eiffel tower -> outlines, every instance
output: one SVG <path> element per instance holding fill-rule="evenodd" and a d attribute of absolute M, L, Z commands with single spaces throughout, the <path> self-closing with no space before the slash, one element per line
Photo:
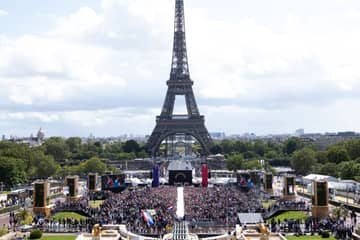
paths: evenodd
<path fill-rule="evenodd" d="M 168 89 L 160 116 L 156 116 L 156 125 L 147 143 L 147 147 L 152 156 L 154 157 L 162 141 L 168 137 L 180 134 L 190 135 L 196 139 L 200 144 L 202 148 L 202 155 L 209 154 L 213 142 L 205 126 L 205 121 L 204 116 L 200 115 L 196 102 L 192 88 L 193 82 L 190 78 L 187 54 L 185 32 L 184 0 L 176 0 L 175 7 L 174 36 L 172 60 L 170 78 L 167 82 Z M 174 115 L 174 106 L 176 95 L 185 96 L 185 99 L 187 111 L 187 115 Z"/>

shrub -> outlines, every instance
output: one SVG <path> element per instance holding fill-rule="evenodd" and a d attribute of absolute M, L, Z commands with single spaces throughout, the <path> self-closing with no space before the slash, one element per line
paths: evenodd
<path fill-rule="evenodd" d="M 8 229 L 6 226 L 0 230 L 0 237 L 8 233 Z"/>
<path fill-rule="evenodd" d="M 40 239 L 42 236 L 42 231 L 38 229 L 34 229 L 36 230 L 31 231 L 29 238 L 30 239 Z"/>
<path fill-rule="evenodd" d="M 321 233 L 321 237 L 324 238 L 329 238 L 330 236 L 330 235 L 329 231 L 322 231 Z"/>
<path fill-rule="evenodd" d="M 31 225 L 33 220 L 33 217 L 30 215 L 29 215 L 25 217 L 26 218 L 21 221 L 21 225 Z"/>

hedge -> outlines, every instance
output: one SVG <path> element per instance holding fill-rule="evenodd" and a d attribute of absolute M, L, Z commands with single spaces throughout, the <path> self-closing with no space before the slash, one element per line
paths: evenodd
<path fill-rule="evenodd" d="M 20 209 L 20 206 L 18 205 L 14 206 L 12 206 L 1 209 L 0 210 L 0 214 L 2 214 L 13 211 Z"/>

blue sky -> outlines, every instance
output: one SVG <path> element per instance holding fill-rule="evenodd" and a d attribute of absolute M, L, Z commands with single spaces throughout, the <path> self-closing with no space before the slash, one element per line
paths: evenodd
<path fill-rule="evenodd" d="M 0 5 L 0 123 L 0 134 L 24 136 L 36 131 L 40 126 L 44 128 L 47 135 L 76 136 L 86 136 L 92 133 L 98 136 L 115 136 L 125 133 L 150 134 L 155 124 L 155 116 L 159 114 L 166 92 L 166 81 L 169 76 L 172 41 L 174 0 L 101 0 L 97 1 L 73 0 L 52 1 L 48 0 L 1 0 Z M 262 0 L 249 1 L 237 0 L 216 1 L 212 0 L 185 1 L 188 53 L 195 94 L 201 113 L 205 115 L 208 131 L 224 131 L 228 133 L 252 132 L 261 134 L 293 132 L 296 128 L 305 128 L 306 132 L 360 131 L 358 106 L 360 102 L 360 45 L 360 2 L 355 0 L 343 1 L 337 0 L 299 1 L 277 0 L 272 1 Z M 182 101 L 177 101 L 176 112 L 183 113 Z"/>

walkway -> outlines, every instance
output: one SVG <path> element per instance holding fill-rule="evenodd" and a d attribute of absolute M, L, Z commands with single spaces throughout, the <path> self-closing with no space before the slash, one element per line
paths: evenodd
<path fill-rule="evenodd" d="M 184 216 L 184 188 L 182 187 L 178 187 L 177 190 L 177 209 L 176 214 L 179 219 L 182 219 Z"/>

